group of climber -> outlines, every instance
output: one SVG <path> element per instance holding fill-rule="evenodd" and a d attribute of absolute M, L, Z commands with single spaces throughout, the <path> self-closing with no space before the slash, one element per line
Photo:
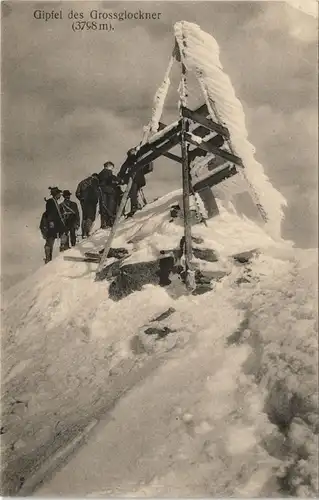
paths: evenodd
<path fill-rule="evenodd" d="M 51 195 L 50 199 L 45 199 L 46 203 L 45 211 L 41 217 L 40 229 L 45 242 L 45 264 L 52 260 L 53 249 L 55 240 L 60 238 L 60 251 L 65 251 L 76 244 L 76 233 L 81 224 L 82 239 L 89 237 L 95 220 L 98 206 L 101 220 L 101 229 L 106 229 L 113 226 L 117 211 L 123 195 L 122 186 L 128 183 L 131 174 L 131 170 L 136 158 L 135 150 L 131 149 L 128 153 L 127 157 L 118 174 L 114 174 L 114 164 L 109 161 L 105 163 L 103 169 L 99 174 L 95 173 L 81 181 L 78 185 L 75 194 L 80 203 L 82 212 L 82 221 L 80 225 L 80 215 L 77 203 L 70 200 L 71 192 L 67 190 L 62 191 L 57 187 L 49 188 Z M 143 208 L 137 199 L 140 192 L 145 205 L 146 203 L 142 189 L 146 185 L 145 175 L 153 170 L 153 165 L 150 163 L 134 175 L 129 195 L 130 201 L 130 211 L 126 217 L 132 217 L 138 209 Z M 59 202 L 62 194 L 63 201 Z"/>

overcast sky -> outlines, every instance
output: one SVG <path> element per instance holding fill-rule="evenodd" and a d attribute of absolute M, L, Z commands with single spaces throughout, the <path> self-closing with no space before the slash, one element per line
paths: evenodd
<path fill-rule="evenodd" d="M 100 170 L 104 162 L 109 159 L 120 165 L 128 149 L 140 142 L 142 129 L 150 117 L 153 96 L 164 75 L 173 45 L 173 23 L 180 20 L 195 22 L 217 39 L 221 50 L 221 60 L 244 107 L 250 141 L 256 146 L 256 156 L 275 186 L 287 197 L 289 205 L 283 227 L 283 237 L 294 240 L 298 246 L 309 247 L 317 245 L 316 225 L 317 205 L 317 26 L 315 19 L 283 3 L 269 2 L 72 2 L 2 2 L 2 271 L 4 288 L 14 284 L 43 263 L 43 243 L 38 226 L 50 184 L 74 191 L 78 182 L 89 174 Z M 160 19 L 151 21 L 126 21 L 114 23 L 114 32 L 92 31 L 73 32 L 67 15 L 70 9 L 84 13 L 87 20 L 90 10 L 108 11 L 139 10 L 161 13 Z M 173 163 L 160 160 L 147 189 L 150 198 L 166 193 L 179 185 L 180 168 Z M 54 8 L 56 12 L 63 8 L 64 19 L 45 21 L 33 19 L 33 11 L 39 9 L 50 12 Z M 175 118 L 176 90 L 172 85 L 164 118 L 168 122 Z"/>

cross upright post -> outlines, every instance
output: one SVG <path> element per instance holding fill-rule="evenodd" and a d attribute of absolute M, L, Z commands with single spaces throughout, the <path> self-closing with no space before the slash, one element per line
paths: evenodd
<path fill-rule="evenodd" d="M 187 141 L 188 123 L 187 119 L 183 114 L 183 109 L 186 103 L 186 67 L 182 60 L 181 62 L 182 72 L 181 110 L 180 108 L 181 120 L 181 145 L 182 167 L 183 202 L 184 237 L 185 265 L 185 282 L 187 290 L 190 291 L 194 290 L 196 287 L 194 276 L 191 263 L 192 259 L 191 218 L 190 209 L 190 176 L 188 156 L 188 145 Z"/>

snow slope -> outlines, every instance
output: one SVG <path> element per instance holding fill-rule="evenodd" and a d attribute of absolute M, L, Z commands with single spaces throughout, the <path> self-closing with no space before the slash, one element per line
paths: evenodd
<path fill-rule="evenodd" d="M 204 239 L 205 248 L 215 249 L 220 259 L 216 262 L 195 261 L 203 269 L 223 272 L 226 276 L 209 292 L 199 296 L 186 295 L 184 287 L 175 277 L 167 288 L 150 283 L 119 301 L 109 299 L 107 281 L 93 282 L 96 264 L 65 261 L 62 255 L 10 291 L 3 301 L 2 364 L 2 463 L 5 492 L 14 493 L 54 450 L 64 445 L 94 417 L 108 416 L 91 440 L 37 493 L 88 496 L 118 495 L 125 496 L 212 496 L 226 495 L 249 496 L 276 494 L 283 488 L 273 480 L 281 474 L 287 492 L 310 496 L 317 490 L 316 438 L 318 431 L 317 409 L 316 275 L 317 255 L 315 251 L 298 251 L 285 241 L 274 242 L 262 229 L 246 218 L 231 214 L 221 207 L 221 214 L 204 225 L 193 226 L 193 235 Z M 181 199 L 181 192 L 174 192 L 147 206 L 135 218 L 122 223 L 112 247 L 125 247 L 132 252 L 126 263 L 151 261 L 159 257 L 161 250 L 176 248 L 183 233 L 182 221 L 170 222 L 169 207 Z M 169 308 L 175 309 L 169 317 L 156 323 L 172 330 L 167 337 L 138 350 L 136 342 L 144 338 L 145 326 Z M 99 230 L 91 239 L 64 254 L 78 256 L 88 249 L 98 248 L 105 242 L 105 232 Z M 233 263 L 232 253 L 261 248 L 261 253 L 248 267 Z"/>

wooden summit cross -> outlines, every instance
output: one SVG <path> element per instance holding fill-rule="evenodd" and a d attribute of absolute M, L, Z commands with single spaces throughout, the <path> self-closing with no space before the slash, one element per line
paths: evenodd
<path fill-rule="evenodd" d="M 207 105 L 205 104 L 194 110 L 189 110 L 181 98 L 180 116 L 177 121 L 167 126 L 160 122 L 157 132 L 145 143 L 136 147 L 137 154 L 129 172 L 130 178 L 118 209 L 114 223 L 106 243 L 96 274 L 96 281 L 102 278 L 109 251 L 129 195 L 135 175 L 145 166 L 163 156 L 177 163 L 182 165 L 183 193 L 184 232 L 185 240 L 185 256 L 186 286 L 188 290 L 194 289 L 194 279 L 192 283 L 192 253 L 190 211 L 189 199 L 191 194 L 214 186 L 238 173 L 238 169 L 243 167 L 242 160 L 232 152 L 229 143 L 230 135 L 228 129 L 218 122 L 218 116 L 215 122 L 210 115 Z M 209 157 L 205 165 L 210 171 L 210 175 L 191 186 L 190 164 L 196 157 L 205 156 L 212 153 L 215 158 Z M 170 151 L 177 145 L 181 145 L 181 157 Z M 182 80 L 186 81 L 186 66 L 181 62 L 182 70 Z"/>
<path fill-rule="evenodd" d="M 118 209 L 114 223 L 107 241 L 96 274 L 97 280 L 104 268 L 110 248 L 127 201 L 134 177 L 139 170 L 162 156 L 166 157 L 182 165 L 184 174 L 183 195 L 184 221 L 185 237 L 191 247 L 190 232 L 190 212 L 188 200 L 192 190 L 198 192 L 205 188 L 214 186 L 238 173 L 237 167 L 242 167 L 241 159 L 223 147 L 229 136 L 227 128 L 213 121 L 209 116 L 207 106 L 204 105 L 193 111 L 187 108 L 182 108 L 181 112 L 182 116 L 178 121 L 168 126 L 160 123 L 159 127 L 160 131 L 156 134 L 138 150 L 136 161 L 131 167 L 130 178 Z M 209 176 L 199 181 L 191 187 L 189 181 L 190 165 L 191 159 L 211 153 L 223 161 L 213 167 Z M 188 146 L 195 146 L 192 150 L 188 150 L 188 158 L 185 159 L 169 151 L 182 142 L 182 137 Z M 186 273 L 190 266 L 191 256 L 186 244 L 185 255 Z M 190 123 L 196 125 L 192 132 L 188 132 Z M 205 166 L 209 167 L 215 161 L 210 159 Z M 209 135 L 209 139 L 205 141 L 205 137 Z M 210 136 L 213 131 L 214 135 Z"/>

